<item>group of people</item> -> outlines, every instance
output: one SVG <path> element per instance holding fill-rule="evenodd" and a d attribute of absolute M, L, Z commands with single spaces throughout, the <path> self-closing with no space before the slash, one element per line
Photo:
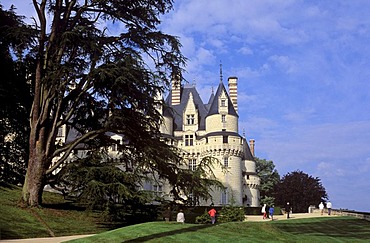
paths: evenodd
<path fill-rule="evenodd" d="M 266 204 L 264 204 L 261 210 L 261 212 L 263 215 L 263 219 L 269 219 L 273 220 L 274 213 L 275 209 L 274 210 L 274 205 L 270 206 L 269 206 Z"/>
<path fill-rule="evenodd" d="M 327 211 L 328 211 L 328 215 L 331 215 L 332 205 L 332 204 L 329 200 L 326 205 Z M 325 207 L 323 202 L 320 202 L 319 207 L 319 209 L 322 216 L 324 212 L 324 209 Z"/>
<path fill-rule="evenodd" d="M 264 204 L 261 210 L 261 212 L 263 215 L 263 219 L 271 218 L 273 221 L 274 207 L 274 206 L 269 207 L 267 204 Z M 287 202 L 284 209 L 285 209 L 285 213 L 288 220 L 289 219 L 292 212 L 292 208 L 290 203 L 288 202 Z M 328 215 L 331 215 L 332 208 L 332 204 L 329 200 L 326 205 L 327 211 L 328 211 Z M 322 201 L 319 205 L 319 209 L 322 216 L 323 215 L 325 206 L 323 202 Z"/>
<path fill-rule="evenodd" d="M 164 220 L 167 222 L 171 221 L 172 215 L 172 211 L 170 207 L 169 207 L 165 209 L 162 214 Z M 177 214 L 176 219 L 176 221 L 180 223 L 184 223 L 185 221 L 185 216 L 182 209 L 181 208 Z"/>
<path fill-rule="evenodd" d="M 269 219 L 273 220 L 274 212 L 274 206 L 273 204 L 270 208 L 267 204 L 264 204 L 262 207 L 261 212 L 263 215 L 263 219 Z M 287 202 L 287 204 L 285 206 L 285 212 L 287 216 L 287 218 L 290 218 L 290 214 L 292 210 L 291 206 L 289 202 Z"/>
<path fill-rule="evenodd" d="M 162 213 L 163 219 L 167 222 L 171 221 L 172 213 L 172 211 L 170 207 L 167 207 Z M 176 219 L 176 221 L 179 223 L 185 223 L 185 217 L 184 213 L 182 209 L 181 208 L 177 214 Z M 211 224 L 215 224 L 216 220 L 216 215 L 217 211 L 212 207 L 208 212 L 209 215 L 211 220 Z"/>

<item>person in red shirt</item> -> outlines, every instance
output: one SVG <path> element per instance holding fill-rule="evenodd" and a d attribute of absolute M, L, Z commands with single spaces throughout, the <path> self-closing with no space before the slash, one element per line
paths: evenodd
<path fill-rule="evenodd" d="M 209 216 L 210 214 L 211 219 L 211 223 L 214 224 L 216 220 L 216 215 L 217 211 L 213 208 L 212 209 L 208 211 Z"/>

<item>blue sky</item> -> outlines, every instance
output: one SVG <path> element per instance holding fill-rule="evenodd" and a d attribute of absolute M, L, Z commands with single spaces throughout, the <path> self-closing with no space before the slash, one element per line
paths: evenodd
<path fill-rule="evenodd" d="M 220 79 L 219 66 L 221 61 L 225 85 L 229 76 L 238 76 L 239 132 L 245 132 L 247 139 L 256 139 L 256 157 L 272 160 L 281 176 L 293 171 L 300 170 L 315 177 L 319 177 L 327 191 L 334 208 L 341 208 L 370 212 L 370 38 L 370 2 L 366 0 L 332 0 L 313 1 L 295 0 L 181 0 L 175 2 L 174 10 L 162 18 L 161 30 L 179 37 L 183 46 L 181 51 L 188 59 L 185 76 L 190 83 L 195 83 L 204 101 L 208 101 L 212 87 L 216 88 Z M 24 15 L 29 16 L 33 13 L 32 4 L 26 4 L 20 0 L 12 1 Z M 8 8 L 10 1 L 3 1 L 3 5 Z"/>
<path fill-rule="evenodd" d="M 370 50 L 370 1 L 344 1 L 260 0 L 256 1 L 234 0 L 184 0 L 175 2 L 174 11 L 163 17 L 162 30 L 180 37 L 183 53 L 188 59 L 186 78 L 190 83 L 195 83 L 204 101 L 207 101 L 212 87 L 216 87 L 220 79 L 219 65 L 222 61 L 224 83 L 230 75 L 238 77 L 239 133 L 245 133 L 247 139 L 256 139 L 256 157 L 272 160 L 281 176 L 293 171 L 300 170 L 315 177 L 319 177 L 327 191 L 334 208 L 342 208 L 370 212 Z"/>

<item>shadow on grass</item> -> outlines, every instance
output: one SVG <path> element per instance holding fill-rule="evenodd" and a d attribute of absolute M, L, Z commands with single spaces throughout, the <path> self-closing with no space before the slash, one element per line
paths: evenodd
<path fill-rule="evenodd" d="M 341 217 L 339 218 L 335 218 L 324 220 L 311 220 L 306 222 L 286 223 L 277 224 L 274 226 L 282 231 L 287 232 L 293 234 L 317 236 L 321 236 L 323 235 L 335 238 L 342 238 L 364 240 L 370 240 L 370 222 L 365 220 L 361 220 L 354 218 L 348 217 Z"/>
<path fill-rule="evenodd" d="M 65 202 L 61 203 L 44 203 L 43 202 L 42 207 L 48 209 L 65 210 L 81 211 L 85 211 L 86 209 L 86 207 L 81 206 L 74 204 L 76 203 L 70 202 Z"/>
<path fill-rule="evenodd" d="M 130 224 L 126 222 L 114 221 L 105 221 L 102 216 L 102 211 L 94 210 L 90 210 L 90 211 L 84 206 L 79 205 L 74 202 L 70 201 L 72 202 L 52 203 L 43 203 L 41 208 L 61 211 L 67 213 L 74 211 L 77 212 L 85 212 L 89 214 L 88 220 L 94 219 L 94 223 L 98 226 L 98 228 L 105 230 L 111 230 L 119 228 L 130 225 Z"/>
<path fill-rule="evenodd" d="M 167 236 L 168 236 L 185 233 L 190 232 L 195 232 L 202 229 L 210 227 L 214 227 L 214 225 L 209 224 L 207 225 L 197 225 L 192 227 L 181 229 L 159 233 L 153 234 L 147 236 L 139 237 L 134 239 L 123 241 L 126 242 L 144 242 L 150 240 L 161 238 Z"/>

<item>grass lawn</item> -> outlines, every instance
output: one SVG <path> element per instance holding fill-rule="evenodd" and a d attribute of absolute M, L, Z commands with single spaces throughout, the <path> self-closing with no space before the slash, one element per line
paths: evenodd
<path fill-rule="evenodd" d="M 370 222 L 365 220 L 348 217 L 322 217 L 318 218 L 313 218 L 260 222 L 240 222 L 210 225 L 179 224 L 175 223 L 153 222 L 129 226 L 111 231 L 106 232 L 87 238 L 69 241 L 75 243 L 102 242 L 189 242 L 287 242 L 308 242 L 312 243 L 319 242 L 370 242 Z"/>
<path fill-rule="evenodd" d="M 43 206 L 39 208 L 21 208 L 17 206 L 21 193 L 21 187 L 0 187 L 0 240 L 72 235 L 77 234 L 98 234 L 91 237 L 75 240 L 70 242 L 147 242 L 254 242 L 307 242 L 311 243 L 322 242 L 370 242 L 370 221 L 349 217 L 325 217 L 257 222 L 240 222 L 210 225 L 180 224 L 173 222 L 168 223 L 160 221 L 133 225 L 109 231 L 107 230 L 118 227 L 110 223 L 106 224 L 99 218 L 97 213 L 89 212 L 75 206 L 69 202 L 64 200 L 61 195 L 50 193 L 44 193 Z"/>
<path fill-rule="evenodd" d="M 85 211 L 64 200 L 62 196 L 58 194 L 45 192 L 43 196 L 43 206 L 39 208 L 20 208 L 17 205 L 21 196 L 21 188 L 13 186 L 9 187 L 0 187 L 0 240 L 7 239 L 16 239 L 40 237 L 61 236 L 77 234 L 85 234 L 98 233 L 109 230 L 111 225 L 106 225 L 98 218 L 96 213 Z"/>

